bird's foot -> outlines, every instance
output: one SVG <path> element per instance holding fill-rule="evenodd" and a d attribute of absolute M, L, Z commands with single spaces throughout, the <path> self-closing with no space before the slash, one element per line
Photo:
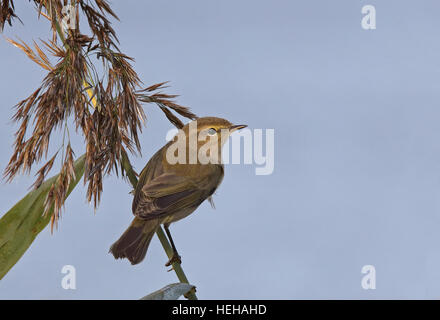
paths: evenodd
<path fill-rule="evenodd" d="M 174 252 L 173 255 L 165 265 L 167 267 L 172 266 L 173 263 L 177 263 L 180 264 L 182 263 L 180 255 L 176 252 Z M 171 270 L 167 270 L 169 271 L 173 270 L 173 268 L 169 269 Z"/>

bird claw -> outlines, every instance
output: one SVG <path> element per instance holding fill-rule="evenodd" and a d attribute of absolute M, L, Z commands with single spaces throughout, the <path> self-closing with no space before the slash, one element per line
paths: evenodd
<path fill-rule="evenodd" d="M 176 253 L 173 254 L 173 255 L 165 265 L 167 267 L 172 266 L 173 263 L 177 263 L 180 264 L 182 263 L 180 255 L 179 255 Z M 173 266 L 169 271 L 168 272 L 173 270 Z"/>

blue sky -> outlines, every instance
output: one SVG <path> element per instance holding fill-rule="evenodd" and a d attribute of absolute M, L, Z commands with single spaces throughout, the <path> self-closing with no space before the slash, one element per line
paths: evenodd
<path fill-rule="evenodd" d="M 199 116 L 210 115 L 223 117 L 235 123 L 247 123 L 249 128 L 275 129 L 275 162 L 273 175 L 256 176 L 252 165 L 227 165 L 224 180 L 215 197 L 216 211 L 204 203 L 194 214 L 171 227 L 188 278 L 198 289 L 199 299 L 318 299 L 438 298 L 440 294 L 440 124 L 439 1 L 422 1 L 286 1 L 113 1 L 113 6 L 121 21 L 114 23 L 123 51 L 136 59 L 135 67 L 145 85 L 170 80 L 168 92 L 180 94 L 179 102 L 190 107 Z M 107 250 L 132 220 L 130 186 L 123 180 L 111 175 L 105 179 L 102 203 L 96 212 L 85 200 L 85 188 L 80 185 L 68 199 L 58 231 L 51 235 L 49 230 L 44 230 L 19 262 L 0 282 L 0 299 L 137 299 L 178 279 L 164 267 L 167 258 L 157 238 L 153 239 L 146 260 L 137 266 L 113 259 Z M 0 84 L 2 99 L 0 132 L 2 136 L 0 162 L 4 168 L 12 152 L 14 126 L 10 121 L 13 105 L 30 94 L 40 84 L 45 72 L 2 38 L 0 44 Z M 144 107 L 149 120 L 141 138 L 144 157 L 131 160 L 139 171 L 152 154 L 165 143 L 165 135 L 172 126 L 155 106 Z M 16 2 L 17 12 L 24 24 L 5 29 L 4 35 L 29 40 L 47 37 L 48 23 L 38 19 L 28 2 Z M 5 212 L 25 194 L 34 177 L 22 176 L 10 184 L 0 184 L 0 212 Z M 368 31 L 361 29 L 362 5 L 373 4 L 377 11 L 377 29 Z M 77 276 L 77 290 L 64 290 L 61 286 L 63 265 L 75 265 Z M 377 278 L 375 291 L 361 288 L 363 265 L 375 265 Z M 77 155 L 84 153 L 82 137 L 73 137 L 73 147 Z"/>

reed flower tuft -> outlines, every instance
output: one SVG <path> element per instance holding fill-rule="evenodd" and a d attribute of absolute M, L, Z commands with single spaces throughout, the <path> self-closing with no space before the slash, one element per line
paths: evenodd
<path fill-rule="evenodd" d="M 52 228 L 57 224 L 67 191 L 75 176 L 73 168 L 74 152 L 71 147 L 68 120 L 72 119 L 77 133 L 83 134 L 85 145 L 85 167 L 84 182 L 87 186 L 87 200 L 93 203 L 95 209 L 99 204 L 103 188 L 103 177 L 112 172 L 125 174 L 122 164 L 123 157 L 128 151 L 133 154 L 140 154 L 141 149 L 139 137 L 146 120 L 146 116 L 142 107 L 142 103 L 153 103 L 159 106 L 166 116 L 179 129 L 184 125 L 174 113 L 190 119 L 197 118 L 188 108 L 178 104 L 173 100 L 178 96 L 164 93 L 166 82 L 159 83 L 145 88 L 132 66 L 134 59 L 121 52 L 118 46 L 118 40 L 109 18 L 118 19 L 107 1 L 103 0 L 88 1 L 84 0 L 68 1 L 54 0 L 31 0 L 39 14 L 50 21 L 52 37 L 38 45 L 35 41 L 32 47 L 20 40 L 7 39 L 10 43 L 22 50 L 30 59 L 47 71 L 40 87 L 16 105 L 13 120 L 19 124 L 13 147 L 13 153 L 4 172 L 5 179 L 10 182 L 18 173 L 29 173 L 35 164 L 44 158 L 50 158 L 37 172 L 33 187 L 38 188 L 50 172 L 57 157 L 61 159 L 60 175 L 48 194 L 45 203 L 45 214 L 53 207 L 53 213 L 51 222 Z M 1 0 L 0 29 L 7 21 L 10 25 L 13 18 L 17 18 L 12 0 Z M 67 3 L 75 9 L 76 27 L 68 29 L 61 26 L 62 9 Z M 63 131 L 63 143 L 53 155 L 48 155 L 51 135 L 58 129 Z M 84 28 L 88 30 L 89 34 L 83 34 L 80 30 L 80 19 L 84 19 L 87 23 Z M 98 68 L 98 64 L 102 64 L 102 68 Z"/>

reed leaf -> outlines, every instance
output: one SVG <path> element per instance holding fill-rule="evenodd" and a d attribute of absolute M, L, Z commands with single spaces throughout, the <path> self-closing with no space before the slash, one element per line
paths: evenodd
<path fill-rule="evenodd" d="M 163 288 L 156 291 L 140 299 L 141 300 L 176 300 L 187 292 L 194 288 L 194 286 L 190 284 L 184 283 L 174 283 L 168 285 Z"/>
<path fill-rule="evenodd" d="M 2 279 L 21 257 L 30 246 L 38 234 L 47 226 L 51 219 L 53 212 L 53 208 L 50 208 L 48 212 L 44 214 L 45 201 L 52 186 L 57 180 L 58 174 L 42 183 L 38 188 L 30 192 L 5 214 L 0 220 L 0 279 Z M 66 198 L 71 192 L 80 180 L 84 173 L 85 161 L 85 156 L 83 155 L 75 161 L 74 165 L 75 177 L 72 181 L 66 194 Z"/>

